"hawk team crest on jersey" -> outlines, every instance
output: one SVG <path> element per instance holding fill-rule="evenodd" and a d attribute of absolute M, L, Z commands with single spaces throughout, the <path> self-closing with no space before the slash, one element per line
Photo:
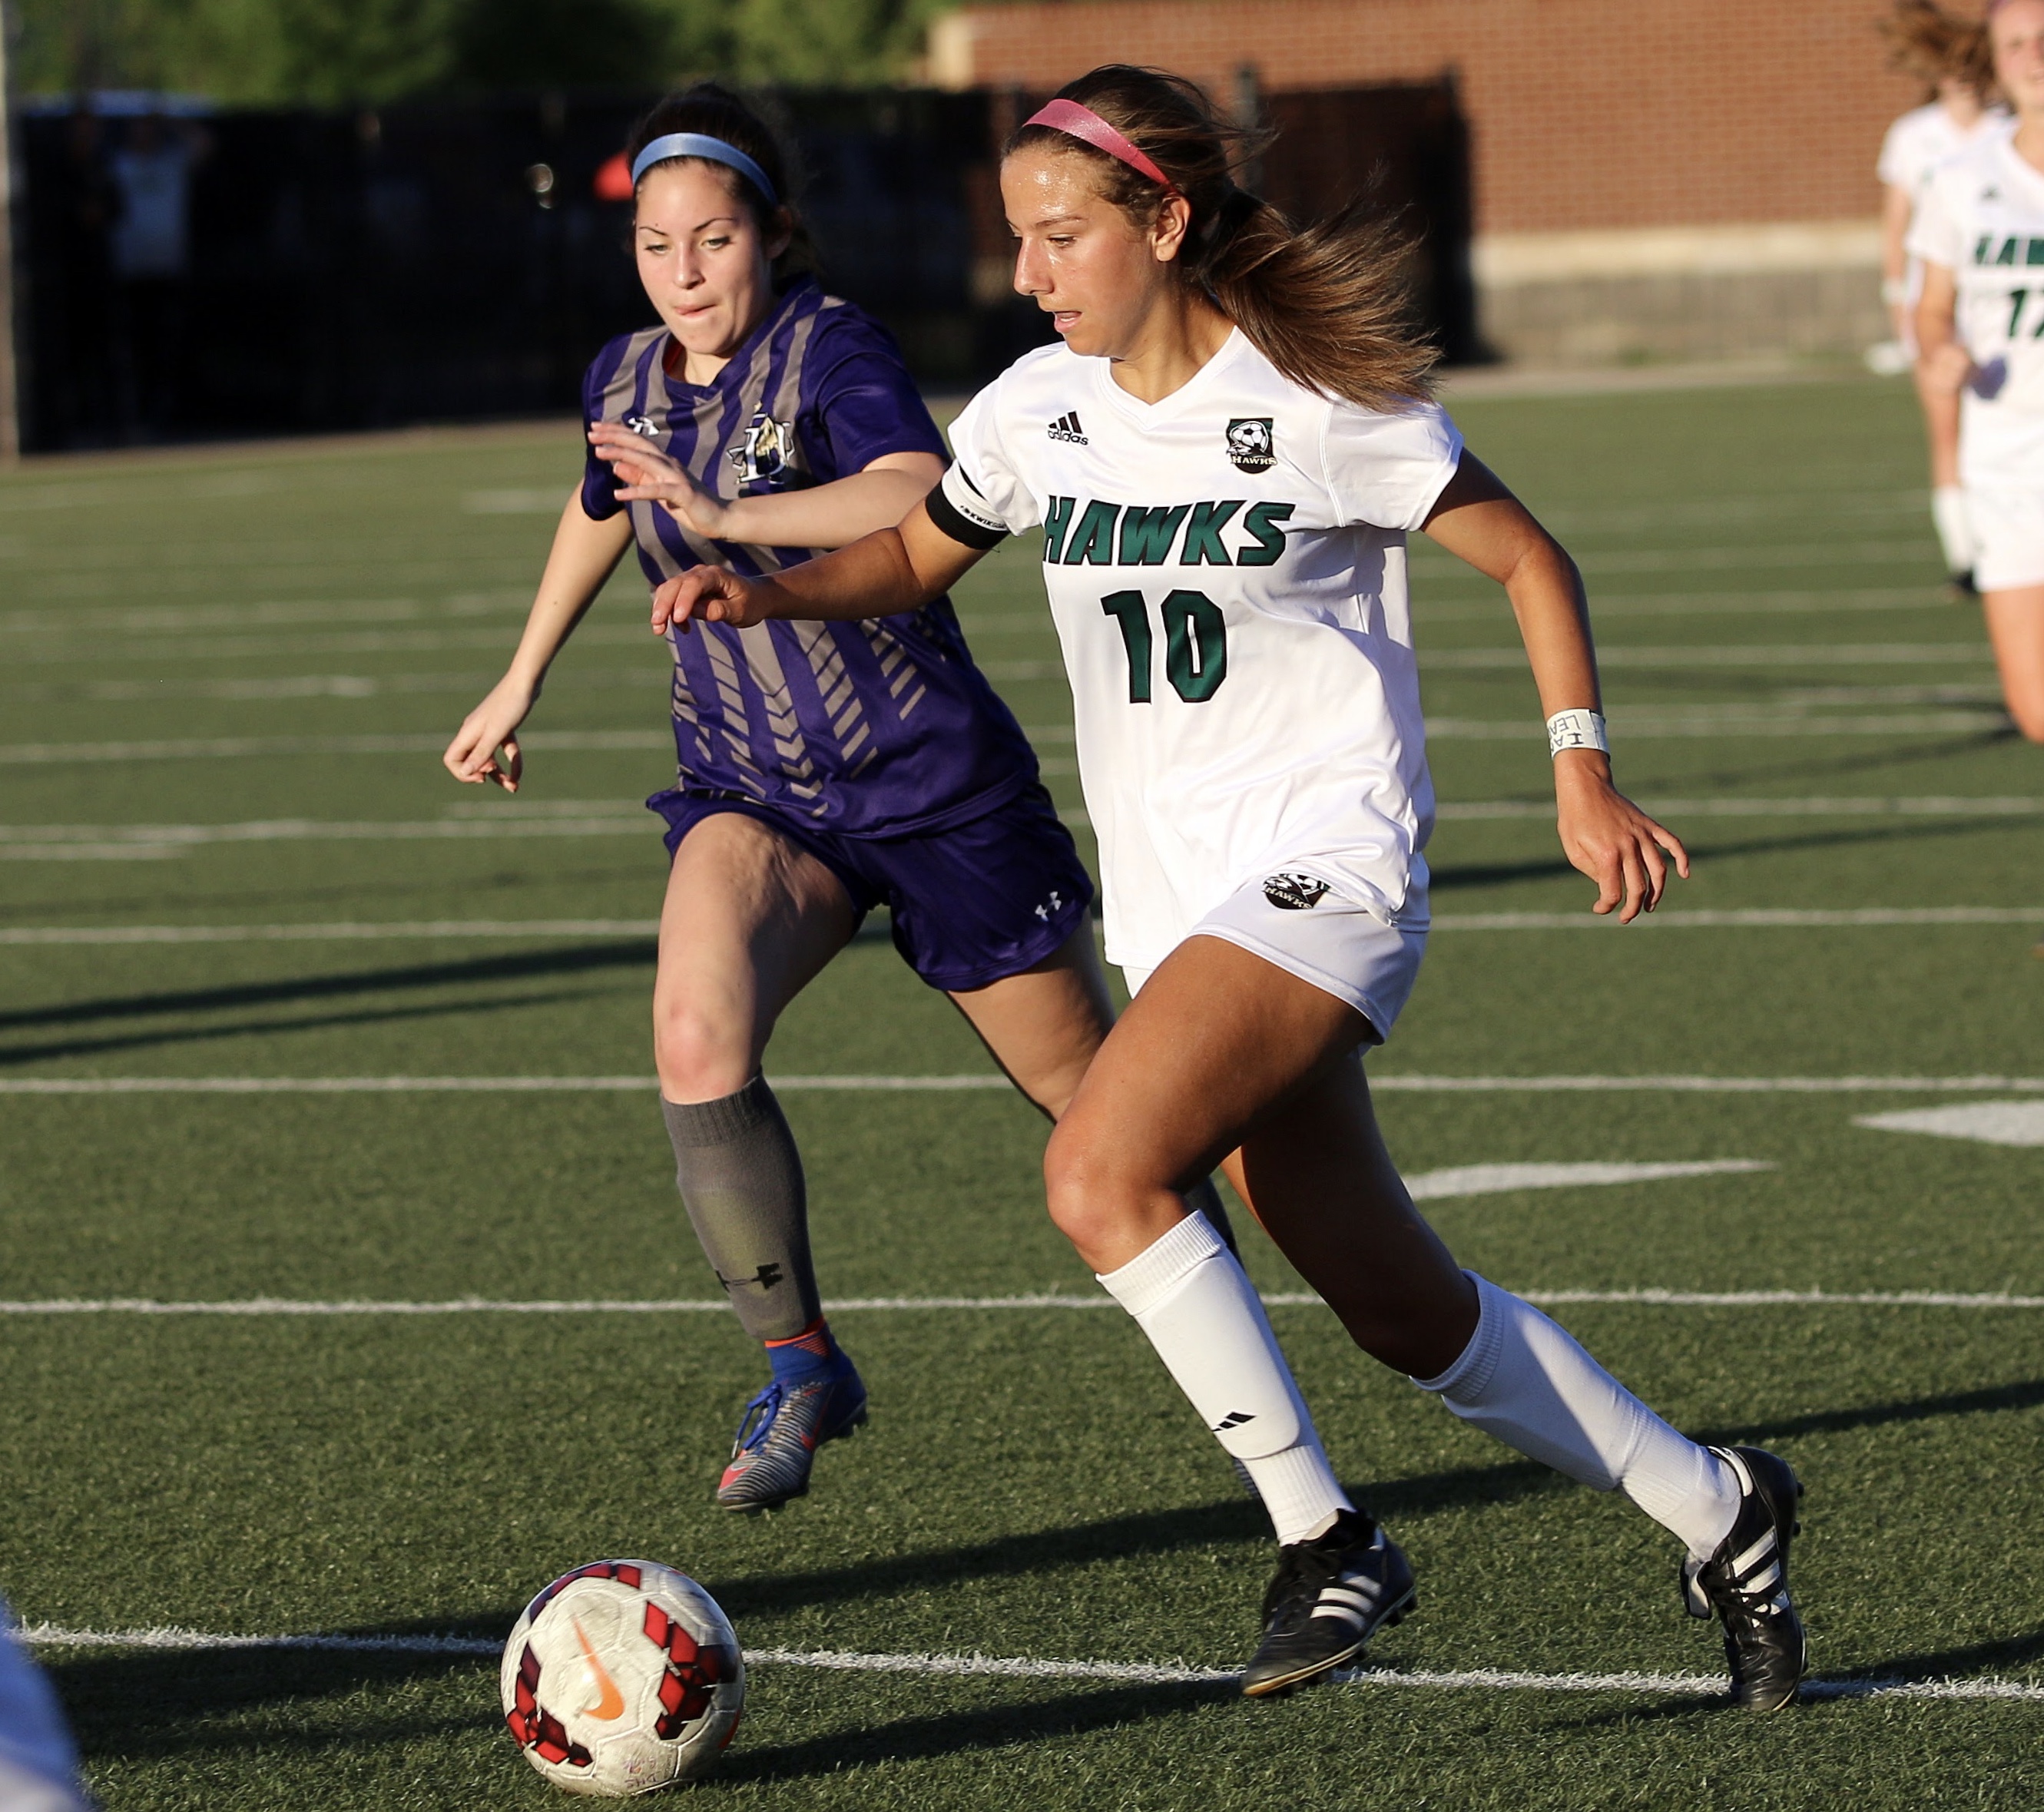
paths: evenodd
<path fill-rule="evenodd" d="M 1329 890 L 1327 884 L 1310 875 L 1294 873 L 1282 873 L 1269 877 L 1263 884 L 1264 896 L 1273 906 L 1289 911 L 1311 910 Z"/>
<path fill-rule="evenodd" d="M 1245 472 L 1258 473 L 1269 470 L 1275 463 L 1274 448 L 1274 418 L 1235 418 L 1230 420 L 1225 434 L 1228 454 L 1235 466 Z"/>
<path fill-rule="evenodd" d="M 728 457 L 738 470 L 743 484 L 770 480 L 786 469 L 795 444 L 793 422 L 776 420 L 763 411 L 755 415 L 747 427 L 742 443 L 728 450 Z"/>

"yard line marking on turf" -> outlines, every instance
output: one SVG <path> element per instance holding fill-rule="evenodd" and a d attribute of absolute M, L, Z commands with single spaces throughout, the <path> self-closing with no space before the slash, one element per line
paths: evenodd
<path fill-rule="evenodd" d="M 1500 1093 L 1642 1092 L 1758 1094 L 1954 1093 L 2044 1092 L 2044 1077 L 1874 1076 L 1744 1077 L 1697 1075 L 1447 1076 L 1409 1073 L 1373 1077 L 1372 1087 L 1379 1092 Z M 61 1096 L 144 1094 L 213 1094 L 567 1093 L 649 1091 L 657 1085 L 653 1076 L 509 1076 L 200 1077 L 41 1077 L 0 1078 L 0 1095 Z M 1005 1092 L 1011 1085 L 997 1073 L 962 1075 L 776 1075 L 767 1081 L 780 1092 Z"/>
<path fill-rule="evenodd" d="M 1404 1179 L 1410 1195 L 1415 1201 L 1462 1198 L 1478 1195 L 1564 1187 L 1593 1187 L 1684 1178 L 1759 1173 L 1775 1169 L 1773 1163 L 1750 1160 L 1648 1162 L 1533 1162 L 1461 1166 L 1414 1174 Z"/>
<path fill-rule="evenodd" d="M 747 1666 L 791 1666 L 835 1671 L 983 1678 L 1088 1680 L 1135 1684 L 1231 1684 L 1242 1677 L 1237 1670 L 1165 1664 L 933 1653 L 887 1653 L 758 1648 L 743 1651 Z M 263 1636 L 213 1634 L 173 1626 L 98 1632 L 37 1624 L 20 1629 L 25 1644 L 44 1649 L 115 1648 L 176 1651 L 255 1651 L 497 1657 L 503 1645 L 495 1639 L 428 1635 L 372 1636 L 316 1633 Z M 1434 1671 L 1387 1668 L 1340 1669 L 1331 1677 L 1342 1685 L 1424 1689 L 1723 1695 L 1725 1682 L 1720 1675 L 1656 1672 L 1548 1673 L 1499 1669 Z M 1997 1678 L 1919 1680 L 1879 1677 L 1804 1681 L 1803 1695 L 1815 1699 L 1879 1698 L 2044 1700 L 2044 1683 Z"/>
<path fill-rule="evenodd" d="M 657 919 L 485 920 L 236 925 L 0 927 L 0 946 L 207 944 L 248 942 L 305 942 L 463 938 L 651 937 L 658 935 Z"/>
<path fill-rule="evenodd" d="M 1625 929 L 1829 928 L 1944 925 L 2028 925 L 2044 920 L 2044 907 L 2014 908 L 1986 907 L 1877 908 L 1790 908 L 1665 909 L 1642 916 Z M 1431 923 L 1434 931 L 1508 931 L 1616 929 L 1618 921 L 1582 912 L 1502 912 L 1493 913 L 1435 915 Z"/>
<path fill-rule="evenodd" d="M 1953 1138 L 2004 1146 L 2032 1148 L 2044 1147 L 2044 1102 L 2019 1101 L 1978 1104 L 1855 1117 L 1854 1124 L 1870 1129 Z"/>
<path fill-rule="evenodd" d="M 325 754 L 344 755 L 440 754 L 448 744 L 444 733 L 249 737 L 87 743 L 39 743 L 0 745 L 0 765 L 36 765 Z M 522 739 L 532 749 L 559 752 L 600 752 L 671 749 L 673 736 L 667 731 L 559 731 L 537 732 Z"/>
<path fill-rule="evenodd" d="M 1984 639 L 1926 643 L 1830 643 L 1813 645 L 1621 645 L 1597 649 L 1600 666 L 1651 669 L 1771 667 L 1783 666 L 1923 665 L 1931 663 L 1988 663 L 1992 653 Z M 1501 646 L 1494 647 L 1435 650 L 1425 654 L 1421 664 L 1443 669 L 1518 670 L 1527 664 L 1523 647 Z M 1651 715 L 1643 708 L 1635 708 L 1634 715 Z M 1742 707 L 1758 715 L 1765 707 Z"/>
<path fill-rule="evenodd" d="M 466 1298 L 435 1301 L 356 1299 L 322 1300 L 259 1297 L 218 1301 L 125 1298 L 0 1300 L 0 1317 L 130 1315 L 145 1318 L 306 1319 L 387 1317 L 717 1315 L 728 1308 L 728 1299 L 523 1300 Z M 1517 1293 L 1535 1304 L 1671 1307 L 1844 1307 L 2030 1311 L 2044 1309 L 2044 1296 L 1944 1292 L 1845 1292 L 1786 1289 L 1702 1292 L 1646 1288 L 1630 1289 L 1527 1288 Z M 1088 1311 L 1118 1307 L 1105 1292 L 1085 1295 L 1039 1292 L 998 1296 L 871 1297 L 827 1299 L 822 1306 L 829 1314 L 947 1312 Z M 1263 1292 L 1261 1299 L 1270 1308 L 1320 1307 L 1322 1299 L 1309 1292 Z"/>
<path fill-rule="evenodd" d="M 641 808 L 612 804 L 584 816 L 503 815 L 413 821 L 332 821 L 298 819 L 215 823 L 141 823 L 129 825 L 0 825 L 0 860 L 163 859 L 204 846 L 274 842 L 474 839 L 646 835 L 659 821 Z"/>
<path fill-rule="evenodd" d="M 1949 817 L 2030 816 L 2044 813 L 2044 796 L 2015 796 L 1894 797 L 1835 796 L 1801 798 L 1731 797 L 1696 800 L 1651 799 L 1640 800 L 1642 808 L 1659 817 L 1898 816 Z M 1437 805 L 1436 816 L 1443 820 L 1481 821 L 1523 820 L 1551 823 L 1556 816 L 1552 798 L 1543 800 L 1446 802 Z"/>
<path fill-rule="evenodd" d="M 1951 735 L 1999 729 L 2008 721 L 1999 708 L 1871 716 L 1823 716 L 1793 712 L 1762 716 L 1726 716 L 1714 711 L 1673 708 L 1663 712 L 1646 712 L 1612 722 L 1612 728 L 1630 739 L 1703 739 L 1728 736 L 1779 738 Z M 1545 735 L 1541 726 L 1521 718 L 1493 720 L 1429 717 L 1424 724 L 1430 739 L 1539 740 Z"/>

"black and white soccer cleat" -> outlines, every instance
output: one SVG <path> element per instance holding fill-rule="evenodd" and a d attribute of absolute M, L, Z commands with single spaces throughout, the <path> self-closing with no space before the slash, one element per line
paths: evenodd
<path fill-rule="evenodd" d="M 1790 1596 L 1788 1573 L 1791 1538 L 1801 1530 L 1797 1514 L 1803 1488 L 1787 1462 L 1765 1450 L 1748 1447 L 1711 1449 L 1733 1469 L 1742 1487 L 1742 1504 L 1731 1533 L 1708 1562 L 1684 1561 L 1681 1577 L 1686 1607 L 1695 1618 L 1721 1619 L 1733 1699 L 1746 1710 L 1765 1714 L 1796 1701 L 1807 1661 L 1804 1632 Z"/>
<path fill-rule="evenodd" d="M 1281 1548 L 1278 1569 L 1266 1595 L 1263 1640 L 1243 1673 L 1243 1691 L 1247 1696 L 1264 1696 L 1311 1681 L 1355 1658 L 1379 1627 L 1393 1626 L 1417 1605 L 1413 1574 L 1406 1557 L 1369 1516 L 1343 1511 L 1325 1536 Z"/>

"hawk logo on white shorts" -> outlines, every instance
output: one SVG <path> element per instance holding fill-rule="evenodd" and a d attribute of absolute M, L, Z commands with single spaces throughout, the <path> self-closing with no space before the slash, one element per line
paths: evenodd
<path fill-rule="evenodd" d="M 1235 418 L 1230 420 L 1226 432 L 1228 451 L 1233 465 L 1244 472 L 1258 473 L 1269 470 L 1274 463 L 1274 418 Z"/>
<path fill-rule="evenodd" d="M 1310 910 L 1317 904 L 1329 890 L 1327 884 L 1312 876 L 1301 873 L 1280 873 L 1267 877 L 1262 885 L 1266 899 L 1274 907 L 1289 911 Z"/>

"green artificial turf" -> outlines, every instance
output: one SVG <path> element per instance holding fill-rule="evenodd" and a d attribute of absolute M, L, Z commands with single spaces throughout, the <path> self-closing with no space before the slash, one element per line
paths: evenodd
<path fill-rule="evenodd" d="M 643 587 L 620 575 L 549 685 L 518 800 L 457 789 L 432 752 L 501 668 L 578 457 L 571 428 L 37 464 L 0 482 L 0 929 L 604 920 L 614 933 L 0 947 L 0 1078 L 641 1075 L 662 858 L 640 799 L 664 783 L 662 649 L 642 629 Z M 709 1492 L 759 1363 L 723 1314 L 0 1317 L 0 1584 L 24 1618 L 73 1630 L 501 1637 L 528 1595 L 566 1566 L 616 1553 L 667 1560 L 705 1580 L 753 1648 L 1233 1666 L 1252 1645 L 1269 1534 L 1133 1328 L 1109 1309 L 850 1310 L 836 1323 L 873 1388 L 872 1426 L 820 1458 L 813 1495 L 768 1519 L 720 1516 Z M 1424 546 L 1412 558 L 1440 823 L 1428 966 L 1377 1076 L 2044 1076 L 2037 818 L 2044 761 L 2004 729 L 1977 612 L 1942 603 L 1907 387 L 1852 382 L 1467 403 L 1470 443 L 1561 532 L 1591 580 L 1623 784 L 1646 800 L 1990 800 L 1991 810 L 1669 815 L 1698 858 L 1677 908 L 2038 908 L 2033 923 L 1496 929 L 1493 915 L 1581 913 L 1591 894 L 1554 844 L 1536 704 L 1500 595 Z M 834 1671 L 757 1667 L 741 1739 L 692 1803 L 780 1807 L 2025 1807 L 2044 1793 L 2039 1700 L 1827 1699 L 1763 1722 L 1699 1693 L 1356 1684 L 1251 1706 L 1221 1686 Z M 0 1297 L 230 1302 L 706 1299 L 715 1288 L 678 1208 L 651 1087 L 641 1092 L 0 1095 Z M 1776 1446 L 1810 1487 L 1796 1578 L 1821 1677 L 2044 1682 L 2044 1587 L 2034 1498 L 2044 1417 L 2044 1311 L 1841 1303 L 1712 1307 L 1578 1302 L 1554 1311 L 1660 1409 L 1697 1433 Z M 1408 1172 L 1523 1161 L 1746 1159 L 1756 1173 L 1440 1200 L 1429 1211 L 1466 1263 L 1525 1290 L 2044 1293 L 2039 1152 L 1866 1128 L 1858 1116 L 2008 1094 L 1413 1092 L 1385 1090 L 1380 1111 Z M 1716 1637 L 1679 1614 L 1672 1543 L 1634 1511 L 1519 1461 L 1356 1353 L 1322 1309 L 1273 1310 L 1337 1465 L 1412 1553 L 1422 1610 L 1373 1650 L 1401 1671 L 1712 1673 Z M 47 1652 L 109 1808 L 507 1808 L 551 1802 L 498 1722 L 493 1663 L 448 1656 L 106 1646 Z M 1094 1293 L 1040 1208 L 1039 1120 L 997 1092 L 791 1092 L 826 1294 L 840 1298 Z M 790 1012 L 767 1059 L 781 1076 L 986 1073 L 965 1026 L 872 938 L 851 947 Z M 1012 544 L 960 588 L 968 635 L 1039 743 L 1059 804 L 1078 810 L 1066 693 L 1027 547 Z M 164 824 L 244 829 L 140 860 L 122 839 Z M 1254 1233 L 1246 1255 L 1266 1290 L 1300 1286 Z"/>

